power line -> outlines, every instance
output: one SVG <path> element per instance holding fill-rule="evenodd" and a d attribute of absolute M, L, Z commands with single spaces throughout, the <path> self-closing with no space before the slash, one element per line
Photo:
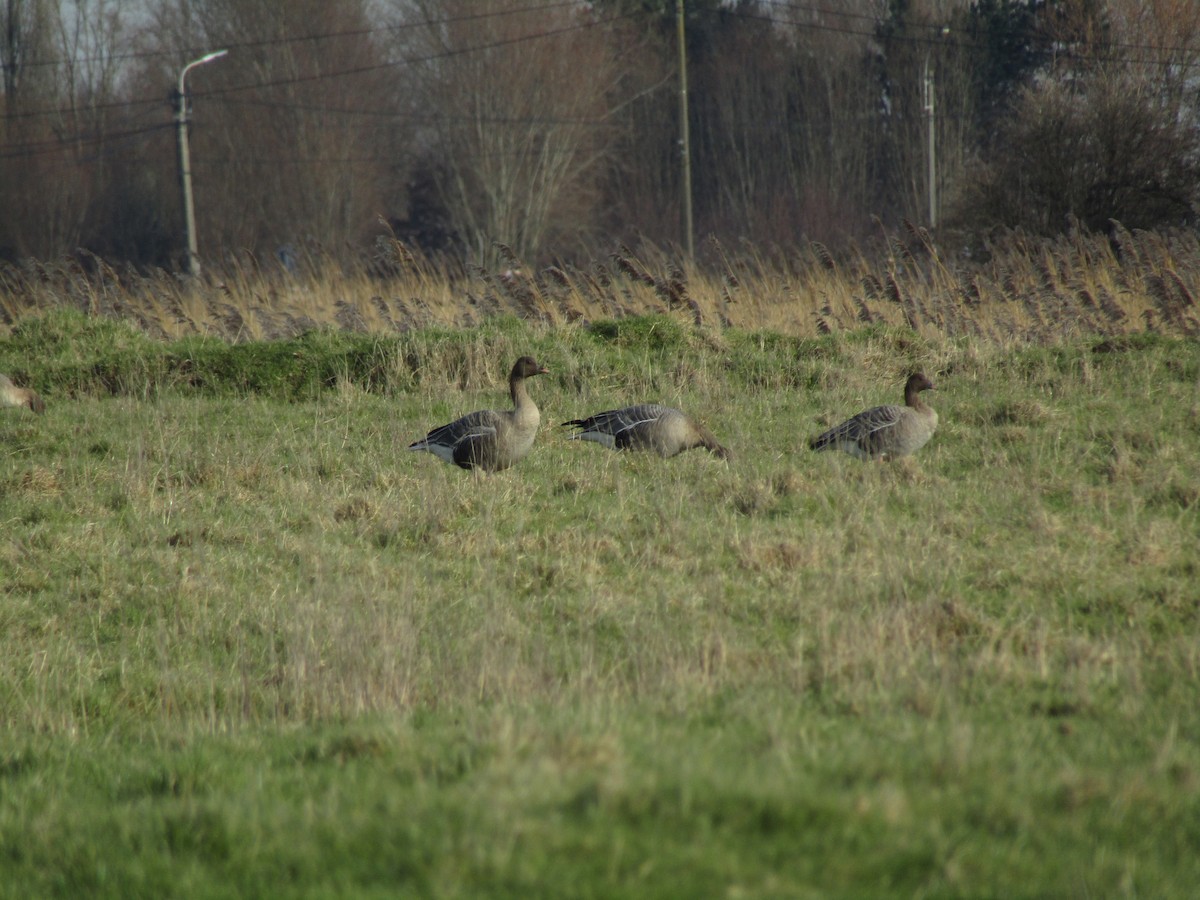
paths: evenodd
<path fill-rule="evenodd" d="M 190 92 L 193 97 L 210 97 L 258 89 L 283 86 L 365 74 L 413 65 L 505 47 L 593 28 L 636 16 L 638 12 L 629 12 L 566 26 L 472 46 L 415 57 L 387 61 L 335 71 L 314 73 L 207 90 Z M 92 104 L 87 108 L 93 111 L 158 106 L 162 101 L 157 99 L 115 101 Z M 73 113 L 71 109 L 45 108 L 40 110 L 13 111 L 6 116 L 8 120 L 67 116 Z M 488 18 L 502 13 L 484 14 L 480 13 L 446 19 L 389 27 L 393 29 L 436 26 Z M 576 2 L 558 2 L 504 11 L 504 15 L 524 14 L 568 6 L 576 6 Z M 291 42 L 315 39 L 322 36 L 279 38 L 278 42 Z M 275 41 L 230 44 L 231 47 L 246 47 Z"/>
<path fill-rule="evenodd" d="M 192 93 L 196 96 L 230 104 L 259 104 L 273 108 L 335 114 L 398 117 L 416 121 L 442 121 L 452 117 L 341 108 L 253 98 L 236 98 L 231 95 L 246 91 L 353 76 L 476 53 L 603 26 L 642 14 L 634 11 L 491 42 L 340 70 L 231 86 Z M 522 7 L 495 13 L 476 13 L 417 23 L 240 42 L 229 45 L 243 48 L 318 40 L 480 20 L 502 15 L 530 14 L 578 4 L 573 0 Z M 875 32 L 733 9 L 712 12 L 798 28 L 875 38 Z M 0 150 L 0 158 L 16 158 L 52 152 L 85 142 L 106 140 L 109 136 L 79 135 L 6 147 Z M 762 4 L 796 12 L 829 15 L 877 24 L 882 20 L 874 16 L 781 0 L 761 0 Z M 525 118 L 495 117 L 495 124 L 565 124 L 600 125 L 604 120 L 551 117 Z M 911 35 L 895 35 L 893 40 L 922 44 L 939 44 L 972 51 L 981 47 L 954 37 L 923 38 Z M 135 110 L 140 107 L 159 106 L 163 101 L 146 99 L 93 104 L 84 108 L 84 114 L 113 109 Z M 82 112 L 71 108 L 9 112 L 8 120 L 47 116 L 78 118 Z M 1058 49 L 1059 55 L 1084 60 L 1137 63 L 1146 61 L 1132 58 L 1087 56 Z M 1185 48 L 1130 44 L 1125 47 L 1165 52 L 1184 52 Z M 112 137 L 150 133 L 168 124 L 114 133 Z M 940 32 L 941 26 L 923 23 L 907 23 L 909 28 Z M 1175 64 L 1181 67 L 1200 66 L 1199 61 Z M 130 58 L 159 54 L 125 54 Z"/>
<path fill-rule="evenodd" d="M 458 24 L 579 6 L 579 0 L 557 0 L 536 5 L 423 20 L 326 32 L 317 32 L 241 41 L 219 41 L 227 50 L 248 49 L 385 34 L 426 27 Z M 745 19 L 757 19 L 807 29 L 829 31 L 864 37 L 876 37 L 876 31 L 846 28 L 807 20 L 787 19 L 737 8 L 703 10 L 699 12 Z M 758 0 L 758 5 L 794 12 L 852 20 L 877 26 L 888 20 L 878 15 L 785 0 Z M 21 62 L 22 68 L 51 67 L 96 62 L 167 58 L 173 55 L 166 50 L 145 50 L 77 57 L 37 59 Z M 1141 51 L 1163 54 L 1200 53 L 1200 47 L 1177 46 L 1111 41 L 1105 45 L 1115 50 Z M 941 34 L 946 24 L 908 20 L 903 23 L 906 28 Z M 1027 35 L 1031 41 L 1053 44 L 1058 40 L 1050 35 Z M 935 40 L 897 34 L 893 39 L 912 41 Z M 1141 62 L 1146 61 L 1127 57 L 1105 57 L 1110 61 Z M 206 47 L 189 47 L 184 55 L 203 52 Z M 957 45 L 976 50 L 979 45 L 960 41 Z M 630 17 L 641 14 L 631 11 Z"/>
<path fill-rule="evenodd" d="M 563 27 L 471 46 L 392 61 L 377 63 L 335 71 L 288 77 L 275 80 L 216 88 L 193 94 L 198 97 L 213 97 L 249 90 L 290 85 L 335 78 L 346 77 L 447 59 L 510 46 L 595 28 L 633 17 L 640 13 L 632 12 Z"/>
<path fill-rule="evenodd" d="M 779 7 L 791 11 L 812 13 L 881 24 L 888 20 L 880 16 L 835 9 L 787 0 L 756 0 L 761 6 Z M 1174 53 L 1200 53 L 1200 46 L 1190 46 L 1178 45 L 1174 46 L 1114 41 L 1106 41 L 1106 46 L 1114 49 Z M 908 28 L 928 30 L 940 34 L 950 22 L 927 22 L 906 20 L 902 23 Z M 1033 40 L 1054 43 L 1060 40 L 1052 35 L 1039 35 L 1035 33 L 1028 36 Z M 789 24 L 810 25 L 811 23 L 798 22 L 794 20 L 779 20 Z M 729 10 L 732 15 L 739 16 L 744 14 L 742 10 Z M 972 34 L 980 34 L 977 29 Z M 865 32 L 855 32 L 859 34 L 868 34 Z"/>
<path fill-rule="evenodd" d="M 172 128 L 174 123 L 165 122 L 122 131 L 88 135 L 79 134 L 66 138 L 56 138 L 5 146 L 0 153 L 0 159 L 17 159 L 38 156 L 49 156 L 55 153 L 67 153 L 91 146 L 100 148 L 109 143 L 127 142 L 130 138 L 147 135 Z M 84 157 L 78 160 L 66 161 L 72 165 L 79 163 L 95 161 L 99 156 L 95 158 Z"/>
<path fill-rule="evenodd" d="M 562 125 L 603 126 L 608 124 L 608 117 L 528 116 L 483 116 L 430 112 L 419 113 L 400 110 L 390 110 L 375 108 L 353 108 L 254 98 L 237 98 L 225 96 L 214 96 L 210 98 L 215 102 L 233 106 L 256 106 L 279 110 L 409 121 L 419 123 L 450 122 L 479 123 L 502 125 Z"/>
<path fill-rule="evenodd" d="M 1154 53 L 1167 55 L 1186 54 L 1198 57 L 1188 63 L 1166 59 L 1149 59 L 1112 54 L 1086 53 L 1071 48 L 1053 35 L 1042 35 L 1035 32 L 1023 36 L 1028 43 L 1044 45 L 1041 50 L 1061 57 L 1089 62 L 1155 65 L 1174 65 L 1184 68 L 1200 67 L 1200 46 L 1193 47 L 1145 44 L 1114 41 L 1105 42 L 1105 48 Z M 985 49 L 986 44 L 978 40 L 985 32 L 975 28 L 968 33 L 970 40 L 961 40 L 962 30 L 945 33 L 948 23 L 904 21 L 905 28 L 931 32 L 929 37 L 901 34 L 890 35 L 889 39 L 903 43 L 938 45 L 971 51 Z M 875 30 L 862 30 L 802 20 L 790 19 L 738 9 L 732 9 L 721 12 L 740 19 L 759 20 L 809 30 L 825 31 L 869 38 L 879 38 Z M 758 0 L 762 5 L 780 7 L 790 11 L 813 13 L 851 19 L 881 25 L 888 21 L 881 17 L 780 0 Z"/>
<path fill-rule="evenodd" d="M 355 109 L 260 99 L 235 99 L 226 95 L 255 87 L 267 87 L 361 73 L 363 68 L 332 73 L 322 73 L 272 82 L 213 89 L 196 95 L 223 102 L 237 104 L 259 104 L 273 108 L 323 113 L 407 119 L 420 122 L 447 121 L 456 117 L 441 115 L 422 115 L 397 111 Z M 524 41 L 536 37 L 543 37 L 611 22 L 634 14 L 622 14 L 609 19 L 513 39 L 365 67 L 365 70 L 420 63 Z M 712 11 L 716 14 L 728 14 L 742 19 L 757 20 L 815 30 L 830 31 L 864 37 L 876 37 L 875 33 L 774 17 L 737 10 Z M 460 117 L 466 121 L 483 121 L 499 124 L 582 124 L 603 125 L 607 119 L 567 119 L 555 117 L 492 118 Z M 938 33 L 937 39 L 898 35 L 893 38 L 900 42 L 936 44 L 976 50 L 981 46 L 948 39 L 942 35 L 942 26 L 910 22 L 911 26 Z M 826 13 L 875 22 L 879 21 L 876 17 L 775 0 L 763 0 L 763 2 L 796 10 Z M 952 114 L 944 114 L 941 118 L 961 118 Z"/>
<path fill-rule="evenodd" d="M 287 35 L 278 37 L 239 41 L 219 41 L 228 50 L 249 49 L 354 37 L 362 37 L 423 27 L 459 24 L 466 22 L 545 11 L 578 6 L 578 0 L 558 0 L 532 6 L 447 17 L 338 31 Z M 162 58 L 171 58 L 173 54 L 165 50 L 147 50 L 91 56 L 37 59 L 20 62 L 22 68 L 54 67 L 84 63 Z M 205 52 L 207 48 L 194 46 L 184 50 L 185 57 Z"/>

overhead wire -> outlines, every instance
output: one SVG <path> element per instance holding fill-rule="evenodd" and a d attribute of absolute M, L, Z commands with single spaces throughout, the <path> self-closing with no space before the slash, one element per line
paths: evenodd
<path fill-rule="evenodd" d="M 194 98 L 204 97 L 212 99 L 228 99 L 229 95 L 247 90 L 268 88 L 361 74 L 473 53 L 548 38 L 595 27 L 631 17 L 634 13 L 623 13 L 608 18 L 591 20 L 555 29 L 549 29 L 448 51 L 340 70 L 225 87 L 202 92 L 188 92 Z M 156 105 L 162 101 L 133 101 L 131 102 L 92 104 L 86 109 L 93 111 L 121 108 L 127 109 L 152 102 Z M 558 2 L 506 10 L 506 14 L 541 12 L 550 9 L 574 4 Z M 70 114 L 70 110 L 56 109 L 31 112 L 18 111 L 10 115 L 9 119 L 18 119 L 40 114 L 62 116 Z M 434 20 L 432 24 L 442 24 L 486 18 L 483 14 L 471 14 L 446 20 Z M 8 146 L 0 150 L 0 159 L 30 155 L 25 148 L 18 148 L 18 152 L 11 152 Z M 77 134 L 54 142 L 56 146 L 92 139 L 86 134 Z M 288 40 L 303 40 L 311 38 L 292 38 Z"/>
<path fill-rule="evenodd" d="M 1168 45 L 1106 41 L 1105 46 L 1115 51 L 1153 52 L 1169 57 L 1188 53 L 1196 58 L 1184 63 L 1165 58 L 1148 59 L 1114 53 L 1099 54 L 1079 51 L 1052 34 L 1040 35 L 1035 32 L 1024 36 L 1029 43 L 1044 45 L 1043 52 L 1052 52 L 1061 57 L 1084 61 L 1150 65 L 1180 65 L 1187 68 L 1200 67 L 1200 46 Z M 964 40 L 962 31 L 950 30 L 946 23 L 904 21 L 905 28 L 931 33 L 926 37 L 910 34 L 893 34 L 888 37 L 898 42 L 940 46 L 971 51 L 985 49 L 987 45 L 982 38 L 985 33 L 977 29 L 967 33 L 968 39 Z M 880 38 L 877 29 L 865 30 L 768 15 L 731 7 L 724 14 L 743 19 L 756 19 L 795 27 L 868 38 Z M 779 7 L 790 11 L 814 13 L 872 23 L 877 26 L 884 21 L 875 16 L 785 0 L 757 0 L 764 6 Z"/>
<path fill-rule="evenodd" d="M 557 0 L 532 6 L 465 14 L 425 20 L 334 31 L 284 35 L 278 37 L 226 42 L 221 43 L 226 50 L 247 49 L 353 37 L 361 37 L 390 32 L 397 32 L 420 27 L 450 25 L 498 17 L 548 11 L 558 8 L 578 6 L 578 0 Z M 126 61 L 169 57 L 174 55 L 166 50 L 158 49 L 86 56 L 32 59 L 20 62 L 23 68 L 54 67 L 112 60 Z M 208 48 L 192 47 L 187 49 L 187 54 L 202 53 Z"/>
<path fill-rule="evenodd" d="M 245 92 L 350 77 L 502 48 L 610 24 L 643 14 L 635 10 L 565 26 L 438 52 L 334 70 L 224 86 L 188 93 L 194 98 L 239 105 L 254 104 L 276 108 L 341 115 L 396 117 L 417 121 L 439 121 L 450 117 L 438 114 L 337 107 L 268 98 L 246 98 L 234 96 Z M 363 36 L 412 28 L 457 24 L 504 16 L 530 14 L 579 5 L 575 0 L 560 0 L 532 5 L 442 18 L 341 31 L 291 35 L 230 43 L 227 48 L 242 49 Z M 720 10 L 720 14 L 777 25 L 877 39 L 877 31 L 783 17 L 734 7 Z M 104 136 L 94 136 L 83 132 L 67 137 L 9 145 L 0 150 L 0 159 L 24 157 L 41 152 L 54 152 L 65 146 L 106 140 Z M 878 25 L 881 19 L 872 15 L 788 0 L 760 0 L 759 6 L 775 8 L 784 12 L 829 16 Z M 918 34 L 894 34 L 891 39 L 920 45 L 933 44 L 976 51 L 981 46 L 942 32 L 943 25 L 911 22 L 909 28 L 932 33 L 927 38 Z M 601 124 L 604 120 L 549 117 L 495 117 L 496 124 Z M 158 98 L 90 104 L 86 109 L 90 114 L 119 108 L 127 111 L 162 104 Z M 67 117 L 79 114 L 73 110 L 56 108 L 9 112 L 8 121 L 37 117 Z M 1061 56 L 1089 61 L 1125 62 L 1133 64 L 1155 62 L 1129 57 L 1083 55 L 1056 48 Z M 1115 45 L 1131 49 L 1168 53 L 1192 52 L 1187 48 L 1135 44 Z M 119 133 L 115 136 L 150 134 L 171 127 L 173 123 L 164 123 Z M 164 55 L 163 50 L 120 55 L 132 59 Z M 1175 63 L 1182 67 L 1200 66 L 1200 60 Z M 55 61 L 38 61 L 49 66 Z"/>
<path fill-rule="evenodd" d="M 377 63 L 329 72 L 321 72 L 252 83 L 214 88 L 197 93 L 193 96 L 210 98 L 243 91 L 305 83 L 314 81 L 365 74 L 372 72 L 436 61 L 515 45 L 590 29 L 633 17 L 637 13 L 629 12 L 559 28 L 545 30 L 481 44 L 468 46 L 424 55 Z"/>
<path fill-rule="evenodd" d="M 633 17 L 636 13 L 628 12 L 602 20 L 585 22 L 559 29 L 531 33 L 513 38 L 420 57 L 384 61 L 366 66 L 249 83 L 202 91 L 189 91 L 192 97 L 202 97 L 363 74 L 487 50 L 589 28 L 621 19 Z M 578 5 L 574 0 L 557 1 L 484 13 L 473 13 L 424 21 L 361 29 L 226 43 L 223 49 L 232 50 L 276 46 L 424 27 L 438 27 L 505 16 L 523 15 Z M 162 104 L 158 97 L 93 103 L 88 108 L 93 110 L 124 109 Z M 10 121 L 42 117 L 61 117 L 72 112 L 61 107 L 10 111 L 5 117 Z M 126 54 L 130 59 L 166 56 L 163 50 Z M 67 61 L 57 63 L 64 66 Z"/>

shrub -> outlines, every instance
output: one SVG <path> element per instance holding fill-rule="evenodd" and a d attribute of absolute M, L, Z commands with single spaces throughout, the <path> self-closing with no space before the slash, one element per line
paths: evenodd
<path fill-rule="evenodd" d="M 1045 236 L 1063 231 L 1072 216 L 1092 230 L 1106 230 L 1112 218 L 1131 228 L 1151 229 L 1157 226 L 1190 225 L 1196 221 L 1200 167 L 1200 136 L 1180 115 L 1176 107 L 1133 76 L 1098 73 L 1078 83 L 1056 78 L 1026 89 L 1018 99 L 1013 114 L 1001 128 L 990 161 L 980 167 L 965 194 L 960 214 L 967 224 L 1015 226 Z"/>

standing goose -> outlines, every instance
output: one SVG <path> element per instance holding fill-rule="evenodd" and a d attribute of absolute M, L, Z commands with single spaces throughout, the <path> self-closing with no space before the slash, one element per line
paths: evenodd
<path fill-rule="evenodd" d="M 592 441 L 616 450 L 644 450 L 656 452 L 663 458 L 669 458 L 690 449 L 702 447 L 723 459 L 731 459 L 731 452 L 719 443 L 708 429 L 696 422 L 679 410 L 656 404 L 642 404 L 597 413 L 587 418 L 564 422 L 562 426 L 575 426 L 578 430 L 569 438 Z"/>
<path fill-rule="evenodd" d="M 515 363 L 509 378 L 510 393 L 515 408 L 506 411 L 482 410 L 470 413 L 448 424 L 430 431 L 424 438 L 409 445 L 410 450 L 431 452 L 445 461 L 466 469 L 478 469 L 490 472 L 506 469 L 522 459 L 531 449 L 540 421 L 539 410 L 527 392 L 525 378 L 549 372 L 529 356 L 523 356 Z"/>
<path fill-rule="evenodd" d="M 0 373 L 0 406 L 13 407 L 26 407 L 38 414 L 43 414 L 45 410 L 45 404 L 41 397 L 32 389 L 19 388 L 6 376 Z"/>
<path fill-rule="evenodd" d="M 908 378 L 905 388 L 905 406 L 887 405 L 871 408 L 850 418 L 811 441 L 810 446 L 813 450 L 839 449 L 860 458 L 888 460 L 912 454 L 926 444 L 932 436 L 938 423 L 937 413 L 920 399 L 920 392 L 934 388 L 934 384 L 922 373 L 915 373 Z"/>

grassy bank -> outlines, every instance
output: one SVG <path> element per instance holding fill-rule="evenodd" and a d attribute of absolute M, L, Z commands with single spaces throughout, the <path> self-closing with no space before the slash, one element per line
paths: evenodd
<path fill-rule="evenodd" d="M 105 319 L 59 315 L 24 322 L 0 346 L 0 368 L 40 387 L 50 408 L 43 419 L 11 409 L 0 417 L 0 786 L 0 890 L 6 896 L 424 895 L 429 896 L 1188 896 L 1200 879 L 1200 642 L 1198 638 L 1200 351 L 1194 341 L 1151 334 L 1021 345 L 966 335 L 951 340 L 878 324 L 811 337 L 694 327 L 684 316 L 553 326 L 498 318 L 467 330 L 420 329 L 393 336 L 311 333 L 286 343 L 233 345 L 198 337 L 161 344 Z M 501 476 L 477 478 L 403 447 L 454 414 L 505 402 L 503 378 L 513 357 L 528 351 L 553 371 L 530 385 L 547 423 L 530 458 Z M 806 438 L 864 406 L 898 400 L 904 374 L 916 367 L 935 375 L 942 428 L 916 459 L 885 467 L 806 451 Z M 666 462 L 567 441 L 553 423 L 635 399 L 675 403 L 700 416 L 736 454 L 729 464 L 698 451 Z"/>

